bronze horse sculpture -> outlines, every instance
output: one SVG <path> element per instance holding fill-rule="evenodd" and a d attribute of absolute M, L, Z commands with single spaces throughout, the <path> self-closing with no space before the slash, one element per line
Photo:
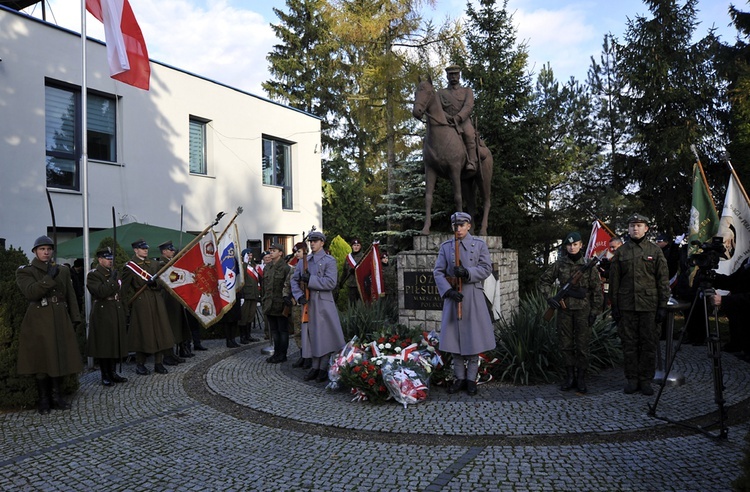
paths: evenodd
<path fill-rule="evenodd" d="M 490 152 L 481 140 L 478 147 L 480 155 L 476 172 L 469 174 L 463 170 L 468 159 L 462 138 L 455 126 L 449 123 L 431 79 L 424 80 L 420 79 L 416 91 L 412 114 L 416 118 L 420 120 L 426 115 L 427 130 L 423 145 L 423 156 L 426 186 L 425 195 L 425 220 L 421 235 L 429 235 L 431 224 L 431 212 L 433 195 L 437 177 L 451 179 L 456 211 L 463 211 L 463 203 L 465 197 L 468 211 L 474 218 L 476 196 L 475 191 L 478 187 L 483 200 L 483 215 L 481 226 L 478 230 L 480 235 L 487 235 L 487 226 L 491 199 L 490 194 L 493 165 L 493 159 Z"/>

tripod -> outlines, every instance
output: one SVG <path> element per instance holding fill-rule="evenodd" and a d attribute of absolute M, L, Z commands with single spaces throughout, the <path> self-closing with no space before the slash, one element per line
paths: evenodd
<path fill-rule="evenodd" d="M 664 377 L 660 384 L 654 403 L 649 405 L 648 415 L 673 424 L 679 425 L 697 430 L 711 437 L 723 439 L 728 438 L 728 429 L 726 425 L 727 411 L 724 406 L 725 402 L 723 394 L 724 386 L 721 359 L 721 343 L 718 322 L 718 310 L 712 301 L 715 291 L 708 282 L 701 282 L 692 303 L 691 308 L 678 342 L 673 357 L 668 362 Z M 712 369 L 714 392 L 714 400 L 718 407 L 719 420 L 705 427 L 709 427 L 719 424 L 719 434 L 712 434 L 706 428 L 696 425 L 692 425 L 662 417 L 656 415 L 656 409 L 667 382 L 675 358 L 681 347 L 690 322 L 699 303 L 702 303 L 707 347 L 707 354 L 712 364 Z M 709 320 L 709 306 L 714 320 L 713 327 Z"/>

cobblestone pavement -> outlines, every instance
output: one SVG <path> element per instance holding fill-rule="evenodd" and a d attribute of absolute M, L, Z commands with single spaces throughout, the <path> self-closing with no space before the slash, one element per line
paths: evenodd
<path fill-rule="evenodd" d="M 0 490 L 96 490 L 157 491 L 164 490 L 361 491 L 382 490 L 435 491 L 555 490 L 564 491 L 728 491 L 732 480 L 739 476 L 745 436 L 750 429 L 748 389 L 750 365 L 726 353 L 722 357 L 728 418 L 728 439 L 717 439 L 672 421 L 702 427 L 717 434 L 712 372 L 704 347 L 683 347 L 677 355 L 675 370 L 685 375 L 686 385 L 666 387 L 651 417 L 648 405 L 656 398 L 623 394 L 621 370 L 611 370 L 591 377 L 589 395 L 559 392 L 555 384 L 521 388 L 495 383 L 480 386 L 478 396 L 448 395 L 443 388 L 433 388 L 428 401 L 406 408 L 394 403 L 352 402 L 349 393 L 326 390 L 323 384 L 302 381 L 303 371 L 284 364 L 266 364 L 260 351 L 267 343 L 262 342 L 231 350 L 218 341 L 207 341 L 210 350 L 170 370 L 168 375 L 136 376 L 133 363 L 122 367 L 130 382 L 109 388 L 101 386 L 98 371 L 83 374 L 79 391 L 72 397 L 72 409 L 41 416 L 32 410 L 0 414 Z"/>

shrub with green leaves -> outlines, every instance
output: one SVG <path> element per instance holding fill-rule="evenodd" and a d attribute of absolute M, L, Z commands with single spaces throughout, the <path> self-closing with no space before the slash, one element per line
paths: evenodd
<path fill-rule="evenodd" d="M 349 340 L 356 335 L 360 340 L 371 339 L 373 334 L 386 331 L 393 333 L 409 329 L 405 327 L 397 327 L 398 317 L 398 307 L 395 296 L 387 296 L 376 301 L 369 305 L 359 301 L 349 306 L 347 310 L 339 315 L 345 339 Z"/>

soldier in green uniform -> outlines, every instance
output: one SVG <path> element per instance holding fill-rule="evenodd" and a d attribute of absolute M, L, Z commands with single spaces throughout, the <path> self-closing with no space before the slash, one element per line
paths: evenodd
<path fill-rule="evenodd" d="M 627 383 L 624 389 L 625 394 L 632 394 L 639 390 L 645 395 L 653 395 L 651 383 L 655 373 L 655 361 L 660 329 L 658 325 L 665 319 L 667 313 L 666 309 L 670 294 L 667 262 L 660 248 L 646 238 L 649 220 L 643 215 L 635 214 L 628 218 L 628 231 L 631 238 L 617 249 L 611 263 L 609 279 L 613 318 L 618 325 L 618 331 L 622 342 L 624 359 L 624 370 Z"/>
<path fill-rule="evenodd" d="M 360 295 L 355 274 L 355 269 L 364 256 L 364 251 L 362 251 L 362 245 L 359 239 L 355 238 L 350 243 L 352 251 L 345 259 L 342 275 L 342 284 L 347 287 L 348 298 L 350 305 L 360 300 Z"/>
<path fill-rule="evenodd" d="M 120 282 L 117 271 L 113 269 L 113 252 L 108 246 L 96 252 L 98 265 L 87 274 L 86 281 L 86 286 L 92 297 L 92 303 L 89 320 L 89 331 L 87 343 L 87 355 L 97 359 L 100 367 L 102 385 L 111 386 L 115 383 L 127 382 L 127 378 L 121 377 L 116 371 L 116 362 L 128 355 L 125 309 L 122 304 L 120 296 Z"/>
<path fill-rule="evenodd" d="M 292 270 L 284 259 L 283 246 L 274 242 L 269 249 L 271 259 L 264 270 L 262 294 L 262 308 L 268 324 L 274 347 L 274 354 L 265 360 L 270 363 L 281 363 L 286 361 L 289 342 L 288 316 L 284 314 L 285 306 L 291 306 L 289 286 Z"/>
<path fill-rule="evenodd" d="M 561 385 L 561 390 L 567 391 L 575 387 L 582 393 L 587 393 L 587 388 L 585 379 L 589 361 L 589 348 L 591 337 L 591 325 L 602 309 L 602 289 L 600 276 L 596 268 L 590 268 L 575 287 L 571 288 L 569 296 L 564 300 L 565 307 L 557 310 L 557 328 L 559 343 L 566 369 L 566 376 Z M 579 232 L 571 232 L 565 238 L 563 244 L 565 251 L 554 264 L 543 273 L 540 279 L 540 288 L 545 297 L 550 295 L 553 284 L 557 281 L 563 286 L 575 272 L 585 267 L 587 262 L 582 251 L 582 240 Z"/>
<path fill-rule="evenodd" d="M 449 122 L 456 127 L 457 131 L 461 134 L 466 148 L 468 160 L 465 168 L 467 172 L 475 172 L 477 168 L 477 156 L 476 133 L 471 121 L 471 115 L 474 105 L 474 96 L 471 88 L 460 86 L 460 68 L 457 64 L 446 67 L 446 75 L 449 83 L 448 88 L 437 90 L 441 103 Z"/>
<path fill-rule="evenodd" d="M 47 235 L 37 238 L 32 248 L 34 255 L 30 265 L 19 267 L 16 273 L 16 281 L 23 295 L 29 302 L 20 330 L 17 372 L 22 375 L 35 375 L 38 393 L 38 411 L 42 414 L 49 413 L 50 407 L 63 410 L 71 408 L 63 398 L 61 392 L 61 380 L 63 376 L 82 372 L 83 365 L 75 334 L 74 325 L 81 322 L 76 296 L 73 287 L 69 269 L 55 264 L 53 260 L 54 243 Z"/>
<path fill-rule="evenodd" d="M 122 292 L 125 300 L 129 302 L 130 324 L 128 334 L 128 343 L 129 349 L 136 352 L 136 373 L 140 375 L 147 375 L 151 372 L 145 367 L 146 359 L 150 354 L 154 354 L 154 371 L 160 374 L 168 374 L 167 370 L 163 364 L 163 352 L 174 347 L 174 340 L 169 323 L 169 318 L 157 280 L 154 276 L 158 271 L 158 263 L 149 259 L 148 255 L 149 245 L 142 239 L 138 239 L 131 244 L 134 251 L 134 255 L 124 268 L 122 278 Z M 142 287 L 146 287 L 136 298 L 135 295 Z"/>

